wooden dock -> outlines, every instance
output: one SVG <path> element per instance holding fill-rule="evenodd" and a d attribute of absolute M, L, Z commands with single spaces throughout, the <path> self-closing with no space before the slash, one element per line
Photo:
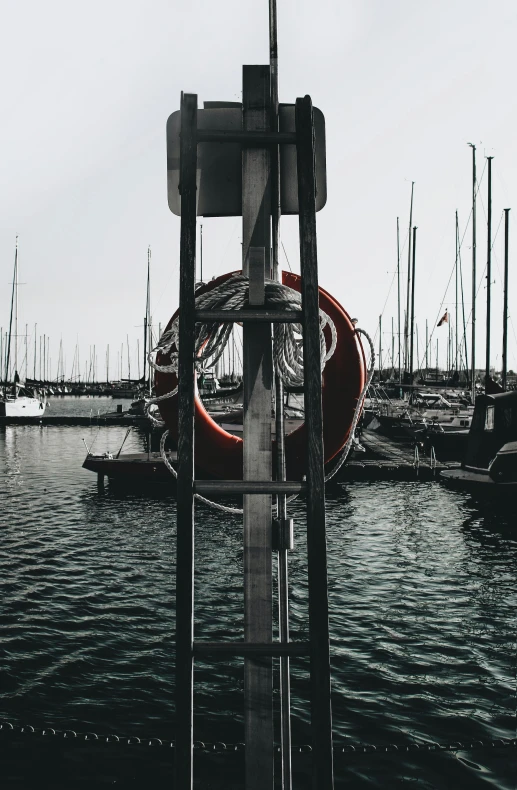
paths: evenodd
<path fill-rule="evenodd" d="M 96 414 L 75 416 L 69 415 L 43 415 L 40 417 L 26 417 L 22 416 L 8 417 L 0 417 L 0 426 L 15 425 L 56 426 L 140 426 L 150 426 L 149 420 L 144 416 L 131 414 L 127 413 Z"/>
<path fill-rule="evenodd" d="M 419 463 L 415 465 L 415 450 L 411 445 L 401 445 L 373 432 L 364 431 L 362 439 L 366 452 L 354 454 L 351 459 L 340 470 L 332 482 L 339 483 L 369 481 L 429 481 L 437 478 L 441 470 L 458 468 L 459 464 L 432 463 L 429 457 L 419 454 Z M 147 453 L 123 453 L 117 458 L 106 456 L 88 456 L 83 465 L 87 469 L 109 478 L 112 483 L 136 485 L 137 484 L 162 483 L 173 484 L 174 480 L 165 466 L 159 453 L 155 451 Z M 177 456 L 174 451 L 170 457 L 176 467 Z M 330 463 L 328 471 L 333 467 Z"/>
<path fill-rule="evenodd" d="M 460 467 L 460 463 L 442 463 L 432 459 L 424 453 L 420 447 L 416 453 L 414 445 L 395 442 L 373 431 L 364 430 L 360 441 L 365 449 L 364 453 L 354 453 L 351 459 L 340 469 L 335 478 L 335 482 L 370 481 L 418 481 L 428 481 L 437 478 L 441 470 Z"/>

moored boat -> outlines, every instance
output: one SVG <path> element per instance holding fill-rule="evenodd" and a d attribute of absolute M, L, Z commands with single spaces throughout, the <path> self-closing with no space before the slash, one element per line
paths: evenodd
<path fill-rule="evenodd" d="M 514 496 L 517 492 L 517 391 L 478 396 L 470 429 L 465 457 L 461 469 L 442 471 L 440 477 L 448 485 L 468 491 L 479 496 Z"/>

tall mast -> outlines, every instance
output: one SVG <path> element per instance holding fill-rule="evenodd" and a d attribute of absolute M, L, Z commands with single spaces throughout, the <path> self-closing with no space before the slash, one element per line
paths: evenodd
<path fill-rule="evenodd" d="M 409 383 L 413 384 L 413 353 L 414 331 L 414 305 L 415 283 L 416 237 L 416 232 L 417 228 L 416 225 L 413 229 L 412 260 L 411 296 L 411 308 L 410 331 L 410 348 L 409 371 Z"/>
<path fill-rule="evenodd" d="M 399 219 L 397 216 L 397 296 L 398 328 L 398 359 L 399 381 L 400 385 L 402 382 L 401 355 L 401 316 L 400 293 L 400 244 L 399 223 Z"/>
<path fill-rule="evenodd" d="M 17 270 L 18 246 L 18 237 L 16 236 L 15 256 L 11 299 L 11 303 L 9 327 L 6 356 L 5 373 L 5 382 L 7 383 L 9 376 L 9 369 L 11 349 L 13 317 L 15 310 Z"/>
<path fill-rule="evenodd" d="M 130 358 L 130 351 L 129 338 L 127 334 L 127 349 L 128 369 L 128 379 L 131 380 Z"/>
<path fill-rule="evenodd" d="M 487 300 L 486 323 L 486 350 L 485 389 L 490 375 L 490 349 L 491 309 L 491 259 L 492 237 L 492 187 L 491 166 L 493 157 L 487 157 L 488 161 L 488 208 L 487 231 Z"/>
<path fill-rule="evenodd" d="M 382 314 L 379 317 L 379 384 L 382 376 Z"/>
<path fill-rule="evenodd" d="M 18 236 L 16 236 L 15 265 L 14 277 L 15 299 L 15 316 L 14 320 L 15 324 L 15 328 L 14 363 L 14 377 L 15 379 L 18 369 Z"/>
<path fill-rule="evenodd" d="M 409 367 L 409 327 L 410 305 L 411 268 L 411 250 L 412 246 L 411 241 L 412 220 L 413 206 L 414 182 L 412 182 L 411 189 L 410 211 L 408 235 L 408 265 L 407 288 L 407 303 L 406 310 L 405 333 L 404 362 L 404 370 L 406 371 Z"/>
<path fill-rule="evenodd" d="M 456 209 L 455 216 L 455 234 L 456 240 L 455 275 L 455 370 L 458 374 L 458 328 L 459 324 L 458 319 L 458 270 L 459 248 L 458 219 L 458 212 Z"/>
<path fill-rule="evenodd" d="M 203 283 L 203 226 L 201 223 L 200 228 L 200 282 Z"/>
<path fill-rule="evenodd" d="M 394 358 L 395 350 L 395 344 L 394 325 L 394 321 L 393 316 L 391 320 L 392 328 L 392 345 L 391 352 L 392 366 L 392 370 L 391 377 L 394 378 L 395 372 L 395 363 Z"/>
<path fill-rule="evenodd" d="M 508 314 L 508 259 L 509 237 L 509 214 L 510 208 L 504 209 L 505 215 L 505 236 L 504 259 L 504 285 L 503 308 L 503 340 L 502 363 L 502 385 L 504 390 L 506 390 L 507 384 L 507 336 Z"/>
<path fill-rule="evenodd" d="M 428 347 L 429 343 L 428 332 L 428 320 L 426 317 L 426 321 L 425 350 L 425 360 L 426 372 L 427 372 L 429 367 L 428 354 Z"/>
<path fill-rule="evenodd" d="M 475 366 L 476 328 L 476 190 L 476 146 L 470 143 L 472 150 L 472 326 L 471 349 L 471 377 L 472 401 L 474 402 L 476 393 L 475 384 Z"/>
<path fill-rule="evenodd" d="M 146 382 L 147 352 L 148 327 L 149 325 L 150 301 L 150 271 L 151 249 L 149 245 L 148 249 L 147 262 L 147 279 L 146 302 L 146 309 L 144 321 L 144 333 L 143 356 L 143 375 L 144 389 Z"/>

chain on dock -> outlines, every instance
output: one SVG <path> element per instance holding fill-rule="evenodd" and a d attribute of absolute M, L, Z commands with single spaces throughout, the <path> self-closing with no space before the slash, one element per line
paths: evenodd
<path fill-rule="evenodd" d="M 421 752 L 473 752 L 494 749 L 517 748 L 517 738 L 502 738 L 491 740 L 462 738 L 449 743 L 441 743 L 433 741 L 425 741 L 396 744 L 390 743 L 375 744 L 350 742 L 334 743 L 334 755 L 354 755 L 367 754 L 380 756 L 390 753 L 403 754 Z M 48 726 L 36 727 L 29 725 L 18 725 L 3 720 L 0 724 L 0 737 L 25 735 L 28 739 L 41 738 L 72 741 L 76 743 L 87 742 L 97 745 L 107 745 L 139 747 L 160 747 L 174 750 L 175 742 L 169 739 L 152 736 L 132 736 L 113 734 L 99 734 L 91 731 L 79 732 L 72 729 L 59 729 Z M 243 752 L 245 748 L 244 742 L 228 743 L 220 741 L 211 742 L 194 741 L 194 751 L 206 753 L 220 753 Z M 292 745 L 292 754 L 311 753 L 313 747 L 309 744 Z M 278 744 L 274 748 L 278 754 L 282 748 Z"/>

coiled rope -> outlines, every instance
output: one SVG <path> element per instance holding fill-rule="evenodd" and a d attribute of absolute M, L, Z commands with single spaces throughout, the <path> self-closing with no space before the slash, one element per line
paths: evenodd
<path fill-rule="evenodd" d="M 280 376 L 286 388 L 303 386 L 303 348 L 302 327 L 300 323 L 281 323 L 274 334 L 273 345 L 273 356 L 275 375 Z M 230 337 L 233 323 L 210 322 L 196 324 L 195 351 L 195 367 L 198 374 L 202 374 L 215 366 L 222 355 Z M 238 273 L 211 290 L 196 297 L 194 306 L 198 310 L 238 310 L 249 306 L 249 279 Z M 177 316 L 149 355 L 149 365 L 158 372 L 178 374 L 179 322 Z M 302 304 L 300 293 L 276 281 L 265 280 L 265 308 L 281 310 L 299 310 Z M 348 457 L 366 393 L 373 376 L 375 356 L 373 343 L 368 333 L 361 329 L 356 329 L 357 333 L 363 334 L 369 342 L 371 354 L 368 376 L 357 402 L 348 439 L 333 470 L 325 478 L 326 482 L 336 475 Z M 337 340 L 336 328 L 332 320 L 324 311 L 320 310 L 320 341 L 321 373 L 335 351 Z M 147 415 L 154 425 L 163 426 L 164 422 L 150 413 L 150 407 L 176 395 L 178 390 L 177 386 L 171 391 L 148 400 L 146 404 Z M 197 500 L 224 512 L 239 515 L 243 513 L 243 509 L 226 506 L 195 494 Z M 177 479 L 177 474 L 166 453 L 165 444 L 169 433 L 168 429 L 161 437 L 160 452 L 165 465 L 172 475 Z M 167 366 L 156 362 L 158 354 L 169 356 L 170 362 Z M 327 326 L 330 330 L 331 342 L 327 351 L 324 331 Z M 292 501 L 298 495 L 292 495 L 287 501 Z"/>
<path fill-rule="evenodd" d="M 275 374 L 281 377 L 285 387 L 303 386 L 303 348 L 301 323 L 278 324 L 278 331 L 274 333 L 273 352 Z M 231 334 L 233 323 L 210 322 L 196 325 L 195 354 L 195 366 L 198 373 L 202 374 L 215 366 L 222 355 Z M 234 275 L 211 290 L 195 298 L 196 310 L 239 310 L 249 306 L 249 279 L 243 275 Z M 178 315 L 149 355 L 149 361 L 152 368 L 160 373 L 178 373 L 179 321 Z M 281 310 L 296 310 L 301 308 L 301 297 L 300 293 L 276 281 L 265 280 L 265 308 Z M 334 323 L 324 311 L 320 309 L 320 342 L 322 371 L 336 349 L 337 335 Z M 176 395 L 177 391 L 177 385 L 173 390 L 150 400 L 149 406 Z M 155 360 L 159 353 L 170 356 L 169 365 L 160 365 Z M 331 344 L 327 351 L 324 330 L 328 326 L 331 333 Z"/>

